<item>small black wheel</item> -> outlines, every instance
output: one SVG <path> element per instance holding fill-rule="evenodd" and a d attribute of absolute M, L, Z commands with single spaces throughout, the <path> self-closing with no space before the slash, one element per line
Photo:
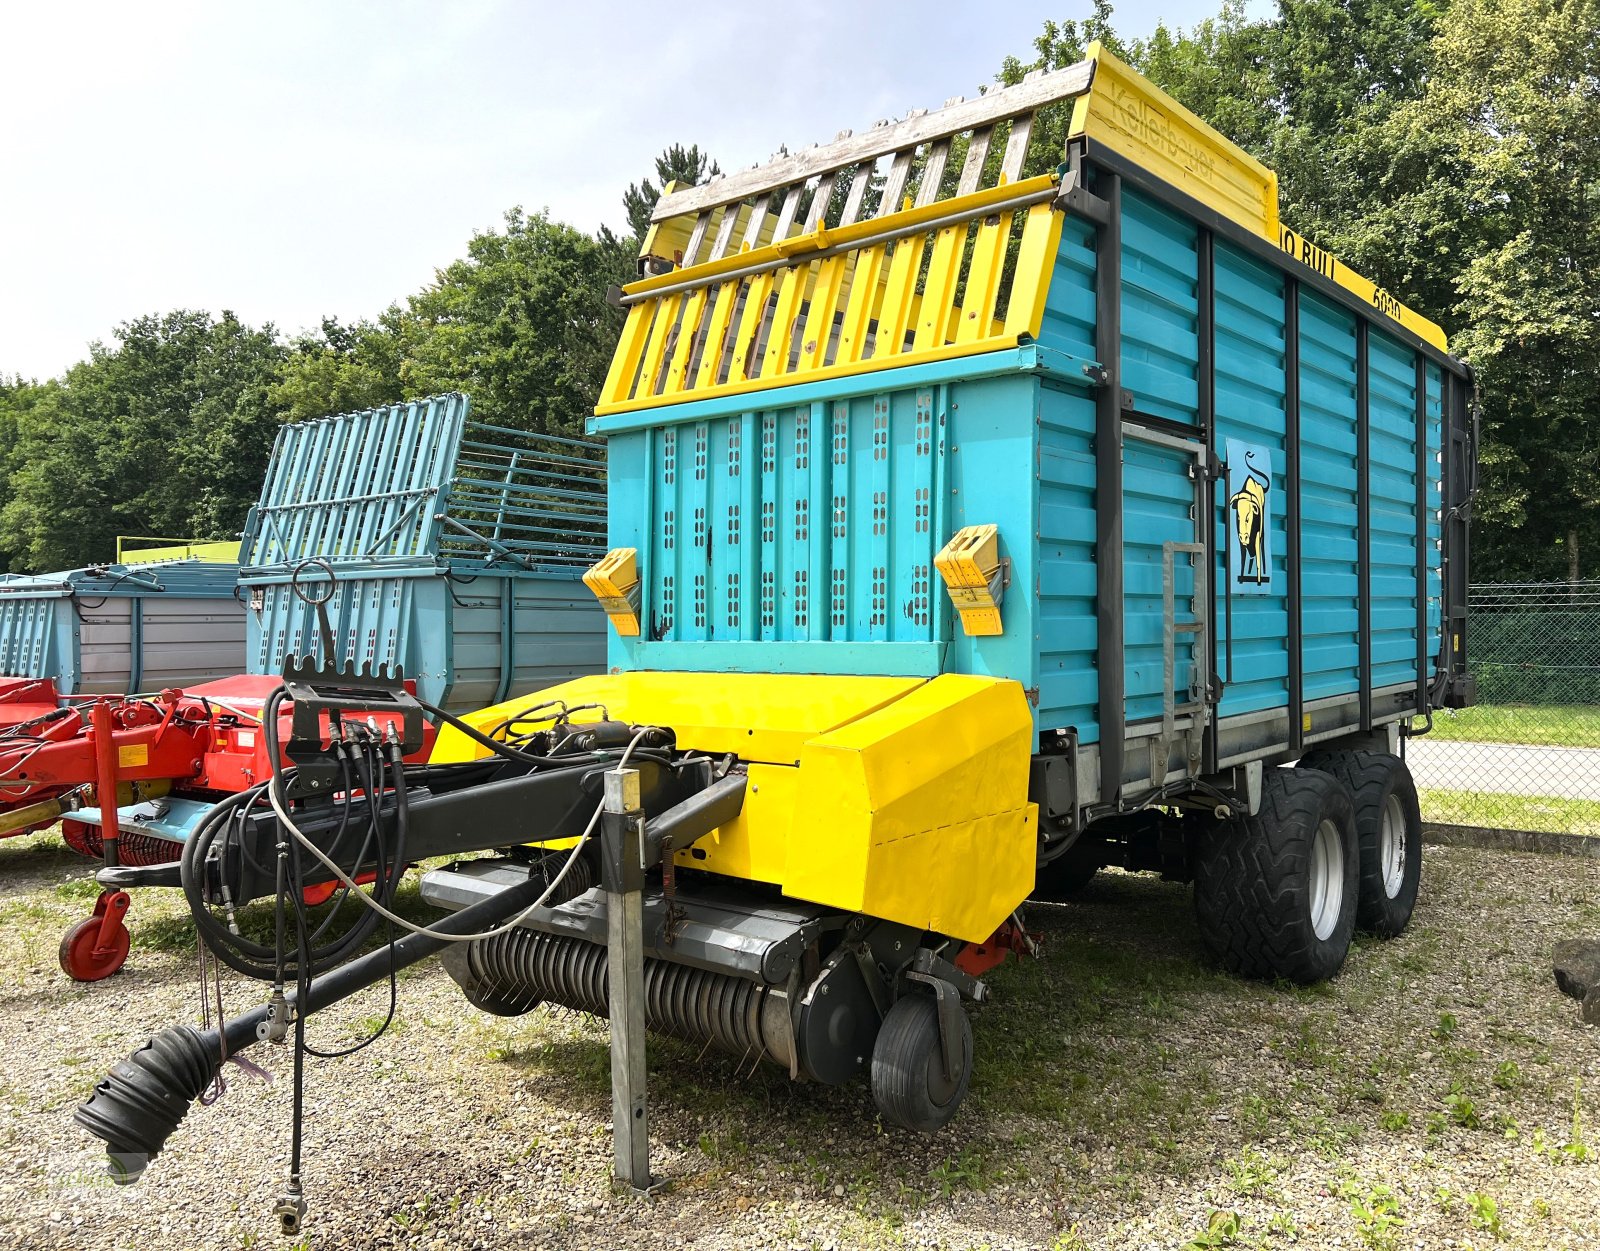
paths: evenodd
<path fill-rule="evenodd" d="M 960 1064 L 954 1081 L 945 1074 L 936 1003 L 931 994 L 911 993 L 896 1000 L 885 1017 L 874 1045 L 871 1068 L 871 1088 L 877 1105 L 886 1123 L 928 1134 L 944 1127 L 952 1118 L 969 1089 L 973 1057 L 973 1034 L 965 1011 L 961 1012 Z"/>
<path fill-rule="evenodd" d="M 1404 761 L 1390 753 L 1364 750 L 1312 752 L 1300 761 L 1300 767 L 1326 772 L 1341 781 L 1353 795 L 1355 823 L 1360 846 L 1357 926 L 1384 939 L 1400 935 L 1409 924 L 1418 896 L 1421 873 L 1422 822 L 1415 784 Z"/>
<path fill-rule="evenodd" d="M 1104 847 L 1100 840 L 1080 836 L 1076 842 L 1059 856 L 1038 868 L 1035 887 L 1031 897 L 1045 902 L 1063 902 L 1076 896 L 1089 884 L 1104 864 Z"/>
<path fill-rule="evenodd" d="M 1195 856 L 1195 907 L 1202 938 L 1228 971 L 1247 977 L 1278 978 L 1309 985 L 1335 975 L 1347 956 L 1355 925 L 1359 860 L 1351 794 L 1339 779 L 1311 769 L 1269 768 L 1264 779 L 1258 814 L 1217 823 L 1201 832 Z"/>

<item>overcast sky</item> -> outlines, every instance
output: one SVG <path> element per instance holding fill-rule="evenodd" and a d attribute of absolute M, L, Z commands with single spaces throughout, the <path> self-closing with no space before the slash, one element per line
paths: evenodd
<path fill-rule="evenodd" d="M 622 225 L 621 193 L 669 142 L 697 142 L 731 171 L 767 159 L 780 144 L 802 147 L 989 83 L 1007 53 L 1026 57 L 1045 17 L 1083 17 L 1089 0 L 1038 6 L 942 0 L 813 0 L 788 4 L 702 0 L 694 4 L 456 0 L 433 3 L 276 2 L 0 3 L 0 374 L 57 375 L 125 318 L 178 307 L 228 310 L 292 334 L 327 315 L 366 317 L 421 287 L 510 205 L 541 208 L 584 229 Z M 1116 21 L 1126 34 L 1147 34 L 1158 19 L 1187 26 L 1217 11 L 1219 0 L 1120 0 Z"/>

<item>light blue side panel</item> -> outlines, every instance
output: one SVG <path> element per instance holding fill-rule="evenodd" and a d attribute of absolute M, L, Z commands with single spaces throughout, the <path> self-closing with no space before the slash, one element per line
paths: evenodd
<path fill-rule="evenodd" d="M 1040 575 L 1036 522 L 1040 486 L 1035 469 L 1037 444 L 1045 399 L 1037 376 L 1021 373 L 951 386 L 948 531 L 939 538 L 938 545 L 963 526 L 995 523 L 999 528 L 1002 556 L 1010 561 L 1010 581 L 1002 607 L 1004 630 L 1001 636 L 969 637 L 953 619 L 945 589 L 935 572 L 935 590 L 950 639 L 948 671 L 1015 679 L 1022 684 L 1035 708 L 1039 701 L 1038 663 L 1042 636 L 1038 618 Z"/>
<path fill-rule="evenodd" d="M 1041 385 L 1038 460 L 1038 723 L 1041 730 L 1076 727 L 1081 744 L 1099 741 L 1097 653 L 1095 467 L 1093 445 L 1095 402 L 1091 391 L 1048 383 Z"/>
<path fill-rule="evenodd" d="M 541 689 L 603 668 L 605 657 L 605 617 L 592 593 L 575 577 L 480 577 L 468 585 L 454 585 L 450 606 L 452 675 L 448 698 L 450 708 L 480 709 L 513 695 Z M 508 593 L 513 597 L 508 622 L 503 601 Z M 504 673 L 509 633 L 510 674 Z M 422 651 L 428 660 L 435 648 Z"/>
<path fill-rule="evenodd" d="M 1095 228 L 1092 223 L 1070 216 L 1064 220 L 1055 269 L 1048 291 L 1039 340 L 1045 346 L 1090 360 L 1097 359 L 1096 344 L 1095 274 L 1097 268 Z"/>
<path fill-rule="evenodd" d="M 69 684 L 61 688 L 65 693 L 72 690 L 71 681 L 77 677 L 75 666 L 62 667 L 62 658 L 73 654 L 70 631 L 71 603 L 65 596 L 6 595 L 0 598 L 0 676 L 29 678 L 56 677 L 67 679 Z"/>
<path fill-rule="evenodd" d="M 1442 508 L 1442 431 L 1443 415 L 1442 372 L 1437 365 L 1427 364 L 1426 369 L 1426 421 L 1428 492 L 1427 499 L 1428 521 L 1428 566 L 1427 593 L 1429 601 L 1428 620 L 1428 657 L 1438 657 L 1441 648 L 1442 584 L 1441 512 Z M 1433 671 L 1430 663 L 1429 674 Z"/>
<path fill-rule="evenodd" d="M 1371 636 L 1372 684 L 1374 689 L 1417 681 L 1419 597 L 1423 590 L 1417 584 L 1416 361 L 1414 352 L 1374 328 L 1369 335 L 1369 435 Z"/>
<path fill-rule="evenodd" d="M 1218 488 L 1217 595 L 1218 666 L 1225 685 L 1218 715 L 1223 717 L 1287 704 L 1288 636 L 1285 426 L 1285 303 L 1283 275 L 1219 240 L 1214 243 L 1216 448 L 1223 457 L 1228 438 L 1268 448 L 1272 458 L 1271 484 L 1267 497 L 1270 592 L 1231 595 L 1231 669 L 1229 663 L 1229 574 L 1239 574 L 1241 555 L 1234 536 L 1224 479 Z"/>
<path fill-rule="evenodd" d="M 1196 494 L 1188 471 L 1194 460 L 1186 451 L 1126 438 L 1123 451 L 1124 597 L 1122 608 L 1124 628 L 1126 716 L 1130 723 L 1162 716 L 1164 710 L 1166 610 L 1164 600 L 1164 543 L 1194 543 L 1196 530 L 1192 512 Z M 1174 622 L 1193 622 L 1194 566 L 1189 555 L 1173 554 Z M 1185 702 L 1193 680 L 1190 640 L 1191 634 L 1177 634 L 1174 644 L 1174 693 L 1181 693 L 1175 702 Z"/>
<path fill-rule="evenodd" d="M 648 479 L 648 492 L 612 491 L 612 544 L 636 546 L 644 556 L 647 582 L 647 643 L 932 643 L 936 638 L 932 593 L 936 476 L 942 472 L 946 387 L 908 387 L 792 406 L 779 406 L 612 436 L 612 455 L 626 459 L 628 481 L 636 472 Z M 642 527 L 641 495 L 648 497 L 649 527 Z"/>
<path fill-rule="evenodd" d="M 1198 412 L 1198 269 L 1197 228 L 1191 220 L 1164 209 L 1130 189 L 1123 191 L 1122 386 L 1133 393 L 1138 412 L 1193 425 Z"/>
<path fill-rule="evenodd" d="M 1356 331 L 1354 317 L 1302 288 L 1300 294 L 1301 495 L 1304 697 L 1307 701 L 1357 691 L 1359 682 L 1359 591 L 1357 487 Z"/>

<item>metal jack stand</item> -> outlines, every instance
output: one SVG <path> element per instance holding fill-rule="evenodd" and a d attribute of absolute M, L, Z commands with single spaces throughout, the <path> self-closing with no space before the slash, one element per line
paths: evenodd
<path fill-rule="evenodd" d="M 646 1059 L 643 934 L 644 827 L 639 770 L 628 768 L 605 772 L 602 824 L 602 889 L 606 892 L 614 1145 L 614 1176 L 639 1193 L 651 1188 L 646 1090 Z"/>

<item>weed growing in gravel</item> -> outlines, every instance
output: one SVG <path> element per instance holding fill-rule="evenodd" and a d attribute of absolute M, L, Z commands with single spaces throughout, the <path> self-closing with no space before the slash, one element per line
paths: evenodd
<path fill-rule="evenodd" d="M 1498 1204 L 1494 1198 L 1485 1192 L 1475 1192 L 1465 1196 L 1473 1226 L 1489 1233 L 1497 1240 L 1503 1240 L 1505 1236 Z"/>
<path fill-rule="evenodd" d="M 1357 1178 L 1347 1177 L 1336 1182 L 1332 1188 L 1335 1194 L 1347 1200 L 1361 1240 L 1372 1251 L 1390 1251 L 1397 1246 L 1399 1235 L 1406 1222 L 1400 1215 L 1398 1195 L 1387 1185 L 1369 1185 Z"/>
<path fill-rule="evenodd" d="M 1240 1196 L 1263 1196 L 1275 1193 L 1280 1173 L 1278 1165 L 1269 1158 L 1252 1148 L 1246 1148 L 1239 1157 L 1225 1162 L 1224 1166 L 1230 1177 L 1229 1187 Z"/>
<path fill-rule="evenodd" d="M 1491 1079 L 1496 1088 L 1505 1091 L 1510 1091 L 1515 1089 L 1523 1083 L 1523 1077 L 1521 1069 L 1514 1060 L 1507 1060 L 1502 1062 L 1497 1066 Z"/>
<path fill-rule="evenodd" d="M 1475 1130 L 1483 1127 L 1483 1118 L 1475 1103 L 1463 1092 L 1458 1089 L 1453 1089 L 1444 1100 L 1450 1122 L 1462 1128 Z"/>
<path fill-rule="evenodd" d="M 1393 1132 L 1401 1132 L 1409 1128 L 1411 1123 L 1411 1118 L 1408 1112 L 1401 1110 L 1389 1110 L 1382 1113 L 1380 1117 L 1380 1124 L 1383 1129 Z"/>
<path fill-rule="evenodd" d="M 1438 1022 L 1433 1032 L 1436 1039 L 1443 1040 L 1448 1040 L 1454 1036 L 1459 1027 L 1459 1022 L 1453 1014 L 1444 1013 L 1439 1016 Z"/>
<path fill-rule="evenodd" d="M 1239 1245 L 1242 1222 L 1237 1212 L 1215 1210 L 1210 1213 L 1205 1230 L 1191 1238 L 1185 1245 L 1185 1251 L 1213 1251 L 1219 1249 Z"/>

